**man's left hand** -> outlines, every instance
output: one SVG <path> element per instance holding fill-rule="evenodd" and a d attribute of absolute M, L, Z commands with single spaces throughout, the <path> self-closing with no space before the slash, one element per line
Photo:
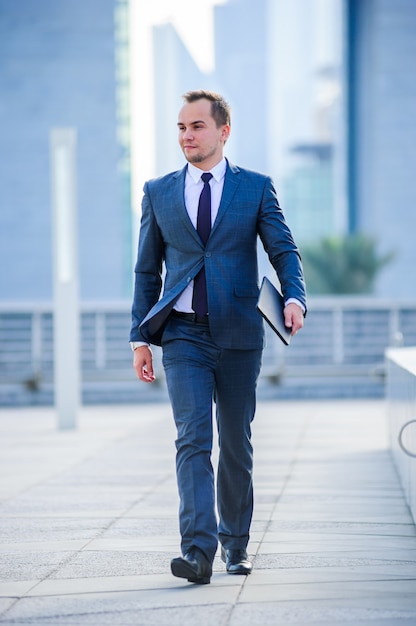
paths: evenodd
<path fill-rule="evenodd" d="M 291 334 L 292 336 L 296 334 L 296 332 L 302 328 L 304 323 L 304 315 L 301 307 L 294 303 L 289 303 L 284 309 L 285 326 L 292 329 Z"/>

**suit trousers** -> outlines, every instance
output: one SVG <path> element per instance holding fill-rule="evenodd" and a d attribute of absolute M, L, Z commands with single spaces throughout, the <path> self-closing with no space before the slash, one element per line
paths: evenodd
<path fill-rule="evenodd" d="M 208 326 L 171 316 L 164 331 L 162 340 L 163 364 L 177 432 L 176 447 L 176 467 L 180 506 L 179 516 L 182 554 L 186 553 L 192 545 L 199 547 L 212 562 L 219 542 L 227 549 L 247 548 L 253 509 L 253 483 L 252 479 L 253 455 L 251 440 L 251 423 L 254 417 L 256 405 L 256 387 L 261 365 L 262 350 L 236 350 L 219 348 L 212 340 Z M 215 480 L 211 457 L 213 441 L 213 401 L 215 401 L 219 448 L 216 493 L 215 499 Z M 216 505 L 219 519 L 217 523 Z"/>

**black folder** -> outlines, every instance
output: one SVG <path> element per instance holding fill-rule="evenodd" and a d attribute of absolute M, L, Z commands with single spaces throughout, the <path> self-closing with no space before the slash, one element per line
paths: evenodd
<path fill-rule="evenodd" d="M 279 337 L 285 345 L 289 345 L 291 338 L 291 328 L 286 328 L 284 321 L 284 300 L 282 295 L 266 276 L 264 277 L 261 285 L 257 308 L 263 317 L 273 330 Z"/>

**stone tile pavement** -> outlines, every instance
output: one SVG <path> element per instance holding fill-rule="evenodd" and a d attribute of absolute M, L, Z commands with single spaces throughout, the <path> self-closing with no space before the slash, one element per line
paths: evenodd
<path fill-rule="evenodd" d="M 177 496 L 174 469 L 174 431 L 169 406 L 163 403 L 132 406 L 85 407 L 80 410 L 78 430 L 57 432 L 53 408 L 0 409 L 0 625 L 137 626 L 293 626 L 317 625 L 328 626 L 416 626 L 416 530 L 407 507 L 387 447 L 387 426 L 384 401 L 325 401 L 305 402 L 261 401 L 253 427 L 255 451 L 255 510 L 249 552 L 254 561 L 254 573 L 247 578 L 227 575 L 217 555 L 211 585 L 196 586 L 170 576 L 169 560 L 178 554 Z"/>

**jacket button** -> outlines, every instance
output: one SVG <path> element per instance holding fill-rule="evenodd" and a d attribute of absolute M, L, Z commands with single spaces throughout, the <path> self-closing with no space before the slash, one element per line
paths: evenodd
<path fill-rule="evenodd" d="M 207 258 L 211 257 L 211 253 L 209 252 L 208 251 L 205 255 L 206 259 Z"/>

